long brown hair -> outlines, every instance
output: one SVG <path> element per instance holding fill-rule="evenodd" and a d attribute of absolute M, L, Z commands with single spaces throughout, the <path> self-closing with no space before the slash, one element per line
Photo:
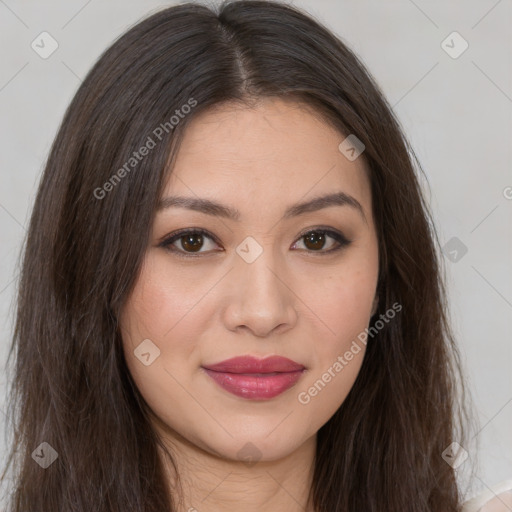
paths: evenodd
<path fill-rule="evenodd" d="M 351 392 L 331 419 L 319 430 L 311 498 L 317 512 L 459 511 L 461 495 L 454 469 L 441 455 L 454 440 L 465 446 L 470 415 L 460 357 L 449 325 L 443 272 L 436 232 L 415 169 L 422 170 L 393 113 L 371 75 L 344 43 L 318 22 L 290 5 L 263 1 L 234 1 L 212 8 L 190 2 L 164 9 L 135 25 L 104 52 L 85 79 L 68 108 L 49 155 L 36 198 L 24 248 L 17 302 L 17 314 L 9 361 L 16 356 L 9 403 L 14 435 L 8 463 L 16 469 L 9 511 L 115 512 L 176 510 L 158 450 L 161 443 L 150 425 L 148 407 L 131 379 L 124 360 L 118 323 L 119 313 L 136 280 L 145 252 L 157 203 L 186 126 L 197 114 L 226 101 L 250 102 L 262 97 L 287 96 L 306 103 L 346 136 L 354 133 L 365 146 L 363 157 L 368 165 L 379 245 L 379 306 L 373 320 L 397 302 L 403 306 L 400 314 L 369 340 L 363 364 Z M 49 450 L 47 443 L 59 456 L 46 470 L 35 462 L 34 451 Z M 151 138 L 154 144 L 142 159 L 129 160 Z"/>

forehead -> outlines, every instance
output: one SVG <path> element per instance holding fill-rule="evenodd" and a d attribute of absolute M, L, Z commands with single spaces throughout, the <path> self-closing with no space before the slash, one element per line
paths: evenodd
<path fill-rule="evenodd" d="M 250 107 L 236 103 L 226 103 L 196 115 L 187 126 L 171 173 L 165 188 L 164 195 L 180 195 L 215 198 L 233 205 L 243 213 L 245 208 L 282 209 L 281 205 L 329 193 L 341 191 L 355 197 L 363 206 L 367 215 L 371 215 L 371 195 L 367 169 L 363 156 L 351 161 L 340 151 L 339 146 L 346 137 L 325 121 L 306 104 L 279 98 L 267 98 Z"/>

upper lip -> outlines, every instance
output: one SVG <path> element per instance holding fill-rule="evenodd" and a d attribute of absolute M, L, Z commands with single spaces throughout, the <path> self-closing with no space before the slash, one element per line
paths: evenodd
<path fill-rule="evenodd" d="M 279 356 L 272 356 L 261 359 L 251 356 L 241 356 L 225 360 L 215 364 L 209 365 L 204 365 L 203 368 L 214 371 L 239 374 L 256 373 L 291 372 L 305 370 L 304 366 L 287 358 Z"/>

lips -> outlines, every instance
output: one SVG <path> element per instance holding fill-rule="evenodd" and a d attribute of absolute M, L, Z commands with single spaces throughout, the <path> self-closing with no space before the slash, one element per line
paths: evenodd
<path fill-rule="evenodd" d="M 263 400 L 273 398 L 279 395 L 294 385 L 300 378 L 305 370 L 304 366 L 287 358 L 277 356 L 273 356 L 263 359 L 258 359 L 251 356 L 244 356 L 230 359 L 211 365 L 206 365 L 202 367 L 208 376 L 212 378 L 220 387 L 237 396 L 255 400 Z"/>

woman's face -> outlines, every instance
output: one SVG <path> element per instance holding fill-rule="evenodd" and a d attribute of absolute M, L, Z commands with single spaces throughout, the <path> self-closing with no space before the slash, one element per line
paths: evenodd
<path fill-rule="evenodd" d="M 316 434 L 341 405 L 353 385 L 363 360 L 365 346 L 357 337 L 367 328 L 373 310 L 378 274 L 378 247 L 372 212 L 370 186 L 362 156 L 351 161 L 338 148 L 345 138 L 298 103 L 268 98 L 252 109 L 231 104 L 197 116 L 188 127 L 162 198 L 162 208 L 157 212 L 141 273 L 121 316 L 125 357 L 135 383 L 156 417 L 159 431 L 170 440 L 183 439 L 208 452 L 229 459 L 275 460 L 291 453 Z M 216 364 L 242 355 L 262 359 L 277 355 L 297 363 L 291 367 L 278 360 L 275 366 L 232 364 L 211 370 Z M 224 206 L 189 209 L 184 204 L 171 206 L 170 196 L 196 201 L 208 200 Z M 344 204 L 314 202 L 309 208 L 296 206 L 333 193 L 354 198 Z M 204 230 L 205 234 L 183 234 L 163 245 L 170 236 L 182 229 Z M 237 210 L 238 218 L 228 218 L 224 209 Z"/>

